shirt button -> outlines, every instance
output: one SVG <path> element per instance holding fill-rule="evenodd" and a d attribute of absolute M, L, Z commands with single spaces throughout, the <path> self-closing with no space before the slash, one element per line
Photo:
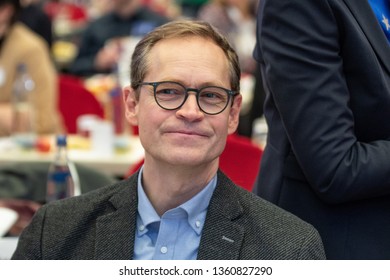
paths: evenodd
<path fill-rule="evenodd" d="M 161 247 L 160 251 L 162 254 L 166 254 L 168 252 L 168 248 L 166 246 L 162 246 L 164 247 Z"/>
<path fill-rule="evenodd" d="M 198 229 L 201 225 L 201 222 L 200 221 L 196 221 L 195 224 Z"/>
<path fill-rule="evenodd" d="M 145 230 L 145 226 L 144 225 L 140 225 L 139 228 L 140 231 L 144 231 Z"/>

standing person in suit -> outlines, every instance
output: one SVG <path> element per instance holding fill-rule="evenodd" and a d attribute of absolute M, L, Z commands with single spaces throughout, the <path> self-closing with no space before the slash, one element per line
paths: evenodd
<path fill-rule="evenodd" d="M 236 131 L 242 98 L 239 93 L 240 69 L 237 55 L 226 40 L 207 23 L 188 21 L 175 21 L 157 28 L 140 41 L 133 54 L 131 65 L 131 86 L 124 88 L 127 120 L 133 125 L 139 125 L 139 135 L 145 151 L 144 165 L 136 174 L 123 181 L 80 196 L 48 204 L 41 208 L 30 225 L 20 237 L 13 259 L 319 259 L 324 258 L 322 243 L 317 231 L 310 225 L 270 203 L 237 186 L 219 170 L 219 157 L 225 146 L 227 135 Z"/>
<path fill-rule="evenodd" d="M 267 143 L 263 156 L 255 192 L 262 197 L 297 215 L 317 228 L 323 240 L 328 259 L 390 259 L 390 144 L 390 44 L 383 31 L 389 32 L 389 2 L 384 1 L 350 0 L 298 0 L 262 0 L 258 15 L 257 46 L 255 50 L 255 56 L 261 66 L 266 93 L 265 116 L 269 127 Z M 371 5 L 375 2 L 384 4 L 380 17 L 376 18 Z"/>

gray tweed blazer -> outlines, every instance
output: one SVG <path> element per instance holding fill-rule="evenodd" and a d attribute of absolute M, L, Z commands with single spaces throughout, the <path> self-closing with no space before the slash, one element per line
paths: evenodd
<path fill-rule="evenodd" d="M 44 205 L 37 213 L 30 224 L 21 235 L 13 259 L 132 259 L 133 257 L 137 210 L 137 173 L 128 179 L 80 196 Z M 211 199 L 203 230 L 198 253 L 198 259 L 234 260 L 232 259 L 324 259 L 325 255 L 321 239 L 317 231 L 310 225 L 291 214 L 237 186 L 219 170 L 216 190 Z"/>

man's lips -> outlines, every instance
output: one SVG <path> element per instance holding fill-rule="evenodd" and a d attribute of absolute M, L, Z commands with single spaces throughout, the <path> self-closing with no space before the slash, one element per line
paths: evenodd
<path fill-rule="evenodd" d="M 191 136 L 209 137 L 209 133 L 203 131 L 185 130 L 169 130 L 165 132 L 168 134 L 179 134 Z"/>

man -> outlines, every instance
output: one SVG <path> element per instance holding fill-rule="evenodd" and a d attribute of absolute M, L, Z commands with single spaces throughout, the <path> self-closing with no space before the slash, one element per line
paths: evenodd
<path fill-rule="evenodd" d="M 12 111 L 11 101 L 12 89 L 17 70 L 17 66 L 21 63 L 25 64 L 28 71 L 35 84 L 35 88 L 31 93 L 33 97 L 34 125 L 37 133 L 42 134 L 53 133 L 61 130 L 61 123 L 59 114 L 57 110 L 57 73 L 54 65 L 50 57 L 50 51 L 44 40 L 30 30 L 23 24 L 17 21 L 18 16 L 20 9 L 20 4 L 18 0 L 0 0 L 0 136 L 7 136 L 11 134 Z"/>
<path fill-rule="evenodd" d="M 112 11 L 90 23 L 82 35 L 78 54 L 70 68 L 70 72 L 76 75 L 83 76 L 89 76 L 100 73 L 110 73 L 116 70 L 118 62 L 121 56 L 121 52 L 124 47 L 121 40 L 130 36 L 137 37 L 142 36 L 156 27 L 168 21 L 168 19 L 158 14 L 143 6 L 140 0 L 112 0 Z"/>
<path fill-rule="evenodd" d="M 124 181 L 81 196 L 45 205 L 39 211 L 31 224 L 20 237 L 20 242 L 13 258 L 18 259 L 319 259 L 324 258 L 322 243 L 316 230 L 301 220 L 237 186 L 218 169 L 219 157 L 224 148 L 227 135 L 233 133 L 237 127 L 242 98 L 239 92 L 240 69 L 237 55 L 226 40 L 207 23 L 183 21 L 166 24 L 148 34 L 136 47 L 132 57 L 131 72 L 132 85 L 124 90 L 127 120 L 133 125 L 139 125 L 139 135 L 145 151 L 144 165 L 139 172 Z"/>
<path fill-rule="evenodd" d="M 345 0 L 302 0 L 298 1 L 284 0 L 262 0 L 259 12 L 257 47 L 255 55 L 262 69 L 267 94 L 265 113 L 269 129 L 267 143 L 262 159 L 258 181 L 255 192 L 264 198 L 299 216 L 317 228 L 323 238 L 327 259 L 390 259 L 390 228 L 388 224 L 390 212 L 390 45 L 384 32 L 390 32 L 390 19 L 389 1 Z M 377 18 L 373 12 L 381 3 L 383 8 Z"/>

